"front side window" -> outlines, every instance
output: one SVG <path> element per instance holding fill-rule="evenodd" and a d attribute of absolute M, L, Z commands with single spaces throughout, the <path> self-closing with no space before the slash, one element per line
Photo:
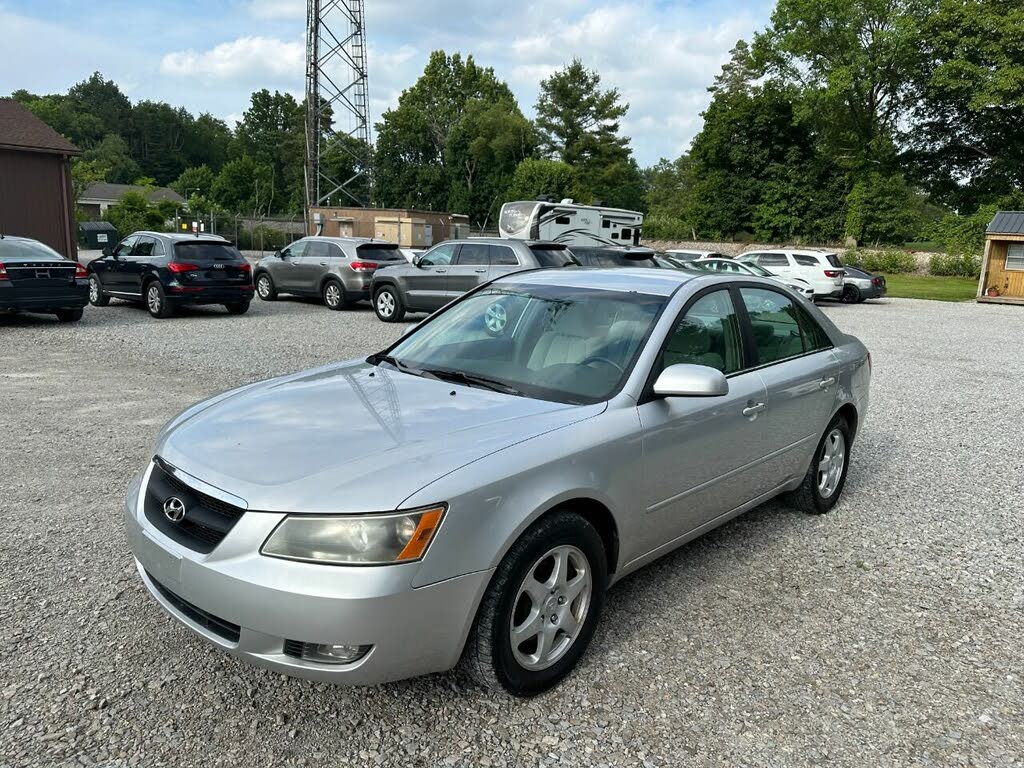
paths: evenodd
<path fill-rule="evenodd" d="M 454 243 L 445 243 L 437 246 L 424 254 L 421 259 L 420 264 L 424 266 L 443 266 L 451 264 L 454 256 L 455 251 L 458 246 Z"/>
<path fill-rule="evenodd" d="M 739 321 L 728 289 L 721 289 L 706 294 L 693 303 L 677 323 L 666 342 L 659 364 L 659 372 L 670 365 L 681 364 L 703 365 L 714 368 L 726 374 L 734 373 L 742 369 L 742 345 Z"/>
<path fill-rule="evenodd" d="M 303 256 L 306 249 L 310 241 L 303 240 L 299 240 L 282 250 L 282 257 L 297 258 Z M 179 243 L 178 248 L 181 247 Z"/>
<path fill-rule="evenodd" d="M 120 257 L 128 256 L 131 252 L 134 245 L 139 238 L 136 236 L 131 236 L 126 238 L 114 249 L 113 253 Z"/>
<path fill-rule="evenodd" d="M 525 396 L 568 403 L 594 403 L 607 399 L 621 388 L 666 300 L 663 296 L 568 287 L 500 283 L 466 297 L 400 341 L 390 352 L 405 373 L 516 392 Z"/>
<path fill-rule="evenodd" d="M 1024 243 L 1012 243 L 1008 245 L 1005 269 L 1010 270 L 1024 270 Z"/>
<path fill-rule="evenodd" d="M 805 339 L 801 326 L 797 307 L 789 298 L 773 290 L 767 289 L 743 287 L 739 290 L 750 319 L 759 363 L 763 365 L 801 355 L 816 348 L 813 339 Z"/>

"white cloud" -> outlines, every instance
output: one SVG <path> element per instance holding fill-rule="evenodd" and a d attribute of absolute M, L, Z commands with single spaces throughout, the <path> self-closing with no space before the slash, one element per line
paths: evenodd
<path fill-rule="evenodd" d="M 181 77 L 204 77 L 211 80 L 242 81 L 246 83 L 256 83 L 267 77 L 277 84 L 283 80 L 301 88 L 304 74 L 305 48 L 303 42 L 285 41 L 273 37 L 250 36 L 219 44 L 209 50 L 200 52 L 190 50 L 168 53 L 161 59 L 160 72 L 165 75 Z"/>

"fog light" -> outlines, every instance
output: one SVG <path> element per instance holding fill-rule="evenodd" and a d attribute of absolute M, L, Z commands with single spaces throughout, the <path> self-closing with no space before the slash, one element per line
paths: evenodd
<path fill-rule="evenodd" d="M 329 663 L 351 663 L 365 656 L 371 646 L 367 645 L 308 644 L 304 655 L 311 660 Z"/>

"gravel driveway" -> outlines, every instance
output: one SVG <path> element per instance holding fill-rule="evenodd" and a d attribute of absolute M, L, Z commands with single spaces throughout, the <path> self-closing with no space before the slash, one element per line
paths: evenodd
<path fill-rule="evenodd" d="M 400 330 L 378 322 L 368 308 L 340 314 L 303 301 L 256 302 L 244 318 L 208 308 L 163 322 L 118 301 L 106 309 L 89 308 L 80 325 L 60 325 L 46 318 L 0 318 L 0 718 L 0 765 L 415 765 L 676 765 L 1021 766 L 1024 753 L 1024 439 L 1024 308 L 895 300 L 826 309 L 840 326 L 861 336 L 874 356 L 873 409 L 858 441 L 843 501 L 831 515 L 815 519 L 769 503 L 681 549 L 614 587 L 594 643 L 575 675 L 553 692 L 525 702 L 478 690 L 453 673 L 367 689 L 329 687 L 287 678 L 243 665 L 200 641 L 159 611 L 135 573 L 120 525 L 123 492 L 164 420 L 197 399 L 241 383 L 379 349 Z"/>

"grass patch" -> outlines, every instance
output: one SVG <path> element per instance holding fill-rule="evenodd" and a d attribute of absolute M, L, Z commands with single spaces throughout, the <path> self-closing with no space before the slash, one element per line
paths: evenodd
<path fill-rule="evenodd" d="M 886 275 L 888 297 L 924 299 L 944 301 L 962 301 L 973 300 L 976 296 L 978 283 L 977 279 L 960 277 L 947 277 L 927 275 L 897 274 Z"/>

